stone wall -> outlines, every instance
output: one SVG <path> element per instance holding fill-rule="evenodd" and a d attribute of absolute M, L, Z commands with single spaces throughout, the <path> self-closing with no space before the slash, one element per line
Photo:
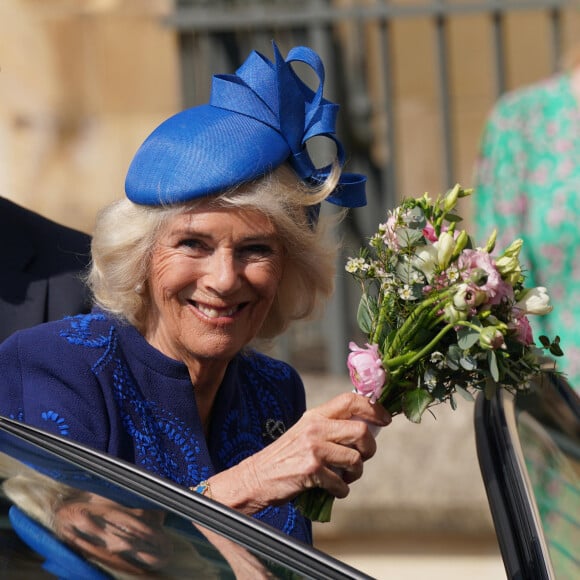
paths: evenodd
<path fill-rule="evenodd" d="M 177 43 L 173 32 L 161 26 L 162 17 L 172 6 L 171 0 L 1 0 L 0 5 L 0 194 L 68 225 L 90 232 L 97 209 L 122 195 L 125 172 L 134 152 L 154 126 L 179 109 L 180 89 Z"/>

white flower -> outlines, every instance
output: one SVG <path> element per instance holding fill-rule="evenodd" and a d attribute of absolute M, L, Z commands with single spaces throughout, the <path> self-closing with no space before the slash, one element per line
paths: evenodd
<path fill-rule="evenodd" d="M 526 290 L 520 297 L 514 307 L 520 310 L 525 314 L 530 314 L 543 315 L 549 313 L 553 308 L 549 303 L 550 298 L 545 287 L 537 287 Z"/>
<path fill-rule="evenodd" d="M 481 305 L 485 300 L 486 296 L 485 292 L 479 291 L 477 287 L 464 283 L 458 285 L 457 290 L 453 296 L 453 305 L 458 310 L 464 311 Z"/>
<path fill-rule="evenodd" d="M 458 269 L 455 265 L 456 264 L 452 264 L 446 271 L 446 274 L 448 279 L 450 283 L 454 283 L 458 281 L 460 277 L 460 273 Z"/>
<path fill-rule="evenodd" d="M 375 233 L 371 238 L 369 242 L 369 245 L 374 248 L 379 249 L 383 246 L 383 238 L 382 234 L 378 233 Z"/>
<path fill-rule="evenodd" d="M 415 300 L 416 298 L 413 293 L 412 289 L 408 284 L 404 284 L 403 287 L 399 288 L 398 291 L 400 297 L 404 300 Z"/>
<path fill-rule="evenodd" d="M 425 386 L 431 391 L 432 390 L 437 386 L 437 375 L 431 370 L 433 369 L 427 369 L 424 374 L 423 378 Z"/>
<path fill-rule="evenodd" d="M 434 351 L 430 356 L 430 362 L 438 369 L 443 369 L 445 366 L 445 356 L 442 352 L 438 351 Z"/>
<path fill-rule="evenodd" d="M 383 276 L 381 276 L 380 281 L 380 286 L 382 291 L 386 293 L 391 293 L 396 285 L 397 281 L 394 275 L 388 273 Z"/>
<path fill-rule="evenodd" d="M 416 248 L 412 263 L 413 267 L 423 273 L 427 281 L 431 282 L 433 278 L 438 261 L 437 248 L 432 245 L 424 245 Z"/>
<path fill-rule="evenodd" d="M 347 272 L 352 274 L 360 271 L 364 271 L 368 267 L 366 264 L 364 259 L 359 257 L 360 258 L 349 258 L 346 264 L 345 269 Z"/>
<path fill-rule="evenodd" d="M 447 267 L 455 249 L 454 235 L 447 231 L 440 234 L 439 238 L 433 245 L 437 250 L 437 262 L 441 270 L 443 270 Z"/>

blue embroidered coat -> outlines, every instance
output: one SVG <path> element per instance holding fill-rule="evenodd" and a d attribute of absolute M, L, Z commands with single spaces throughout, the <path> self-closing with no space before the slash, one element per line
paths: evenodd
<path fill-rule="evenodd" d="M 120 323 L 100 310 L 94 312 L 40 325 L 14 334 L 0 345 L 0 414 L 70 438 L 135 464 L 184 486 L 190 486 L 234 465 L 268 445 L 301 417 L 305 407 L 304 387 L 297 373 L 289 365 L 253 351 L 239 355 L 230 363 L 214 404 L 209 436 L 206 440 L 196 406 L 193 388 L 186 365 L 167 357 L 150 345 L 134 327 Z M 311 525 L 291 504 L 268 508 L 254 516 L 298 539 L 311 543 Z"/>

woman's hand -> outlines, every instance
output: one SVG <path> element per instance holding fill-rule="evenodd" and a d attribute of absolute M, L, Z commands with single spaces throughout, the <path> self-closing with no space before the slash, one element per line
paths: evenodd
<path fill-rule="evenodd" d="M 210 481 L 213 498 L 246 513 L 254 513 L 270 505 L 282 504 L 294 498 L 302 491 L 315 487 L 323 488 L 338 498 L 346 497 L 349 492 L 348 485 L 361 477 L 363 470 L 363 462 L 373 456 L 376 450 L 376 442 L 367 425 L 387 426 L 391 420 L 389 413 L 379 404 L 371 404 L 366 397 L 352 393 L 344 393 L 324 404 L 307 411 L 297 423 L 273 443 L 235 467 L 212 477 Z"/>

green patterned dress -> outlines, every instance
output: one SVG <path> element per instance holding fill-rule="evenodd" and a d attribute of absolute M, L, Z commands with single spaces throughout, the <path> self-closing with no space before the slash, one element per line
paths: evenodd
<path fill-rule="evenodd" d="M 554 309 L 548 316 L 531 316 L 535 338 L 543 333 L 552 338 L 559 334 L 565 355 L 558 359 L 558 368 L 566 373 L 572 386 L 578 389 L 580 385 L 580 225 L 580 107 L 572 91 L 569 74 L 560 74 L 542 82 L 504 95 L 498 102 L 487 121 L 483 135 L 477 167 L 474 215 L 478 243 L 482 245 L 495 227 L 498 232 L 497 250 L 501 250 L 516 238 L 523 238 L 524 244 L 521 256 L 526 272 L 528 286 L 544 286 L 548 289 Z"/>

